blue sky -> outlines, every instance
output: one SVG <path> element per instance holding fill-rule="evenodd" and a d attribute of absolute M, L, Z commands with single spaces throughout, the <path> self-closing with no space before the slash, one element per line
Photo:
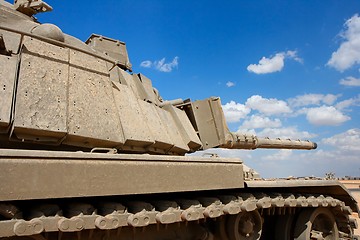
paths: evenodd
<path fill-rule="evenodd" d="M 189 98 L 195 100 L 220 95 L 231 131 L 254 134 L 261 136 L 309 139 L 318 143 L 319 147 L 314 151 L 260 150 L 253 151 L 229 150 L 211 150 L 223 156 L 239 157 L 265 177 L 310 176 L 323 176 L 328 172 L 333 172 L 338 176 L 360 176 L 360 15 L 360 1 L 356 0 L 314 0 L 284 1 L 268 0 L 200 1 L 131 0 L 87 1 L 48 1 L 54 8 L 54 12 L 37 15 L 39 20 L 56 24 L 65 32 L 85 41 L 93 32 L 126 42 L 134 72 L 141 72 L 151 79 L 164 99 Z"/>

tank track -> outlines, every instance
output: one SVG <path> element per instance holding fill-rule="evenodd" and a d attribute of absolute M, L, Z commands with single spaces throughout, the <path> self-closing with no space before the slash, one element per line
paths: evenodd
<path fill-rule="evenodd" d="M 197 239 L 227 239 L 231 240 L 244 239 L 292 239 L 295 219 L 301 217 L 301 212 L 318 209 L 330 211 L 336 220 L 338 231 L 338 239 L 354 239 L 353 230 L 357 227 L 356 220 L 349 218 L 353 211 L 343 202 L 330 196 L 282 193 L 243 193 L 227 194 L 209 197 L 205 193 L 202 197 L 181 198 L 169 200 L 161 200 L 154 198 L 150 201 L 139 201 L 140 197 L 127 199 L 119 202 L 109 201 L 110 198 L 91 199 L 86 202 L 87 199 L 76 202 L 72 199 L 65 199 L 47 202 L 0 203 L 0 239 L 57 239 Z M 316 238 L 317 231 L 313 231 L 312 239 L 329 239 L 320 237 Z"/>

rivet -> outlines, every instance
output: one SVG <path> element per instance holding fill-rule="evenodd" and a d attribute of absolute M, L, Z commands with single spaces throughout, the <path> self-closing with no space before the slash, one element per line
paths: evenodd
<path fill-rule="evenodd" d="M 60 222 L 60 228 L 61 230 L 65 230 L 69 229 L 69 221 L 68 220 L 64 220 Z"/>
<path fill-rule="evenodd" d="M 106 220 L 104 219 L 102 219 L 99 224 L 101 227 L 105 227 L 106 225 Z"/>
<path fill-rule="evenodd" d="M 37 222 L 36 224 L 35 222 L 33 226 L 34 232 L 39 234 L 40 233 L 44 230 L 43 225 L 41 223 Z"/>
<path fill-rule="evenodd" d="M 80 230 L 83 228 L 83 224 L 82 221 L 78 220 L 76 223 L 76 227 L 79 231 Z"/>
<path fill-rule="evenodd" d="M 118 226 L 119 222 L 118 219 L 113 219 L 112 221 L 112 225 L 114 228 Z"/>

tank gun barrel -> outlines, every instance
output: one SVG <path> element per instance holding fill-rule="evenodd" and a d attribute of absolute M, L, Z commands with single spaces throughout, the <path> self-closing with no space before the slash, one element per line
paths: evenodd
<path fill-rule="evenodd" d="M 236 149 L 255 149 L 259 148 L 278 149 L 285 149 L 308 150 L 317 149 L 317 144 L 313 142 L 306 140 L 298 140 L 282 139 L 278 138 L 274 139 L 266 138 L 261 138 L 254 136 L 242 135 L 234 133 L 230 133 L 233 140 L 229 140 L 226 144 L 220 146 L 221 148 Z"/>

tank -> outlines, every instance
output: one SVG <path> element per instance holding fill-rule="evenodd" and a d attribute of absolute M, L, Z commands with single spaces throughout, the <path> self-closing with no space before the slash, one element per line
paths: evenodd
<path fill-rule="evenodd" d="M 229 132 L 219 98 L 215 97 L 196 101 L 178 99 L 163 100 L 149 78 L 140 73 L 133 72 L 124 42 L 96 34 L 91 35 L 85 42 L 64 33 L 56 25 L 38 23 L 33 15 L 52 10 L 51 6 L 40 0 L 18 0 L 13 4 L 0 0 L 0 239 L 189 239 L 214 240 L 271 239 L 282 240 L 305 239 L 355 239 L 356 220 L 352 218 L 352 213 L 358 214 L 357 202 L 339 181 L 313 178 L 263 179 L 254 171 L 245 166 L 242 160 L 237 158 L 224 158 L 213 155 L 203 157 L 187 154 L 213 148 L 243 149 L 252 150 L 263 148 L 311 150 L 318 146 L 314 142 L 297 140 L 261 138 Z"/>

